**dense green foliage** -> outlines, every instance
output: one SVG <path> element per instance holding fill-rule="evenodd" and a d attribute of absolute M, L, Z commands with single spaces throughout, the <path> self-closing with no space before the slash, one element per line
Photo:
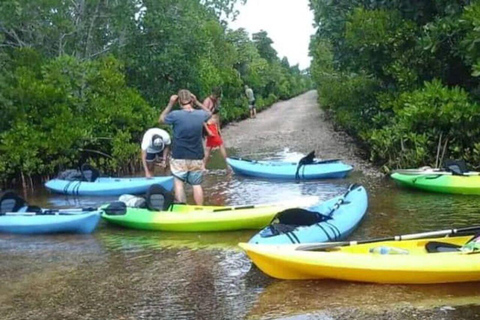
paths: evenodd
<path fill-rule="evenodd" d="M 157 124 L 158 115 L 167 103 L 170 95 L 183 88 L 188 88 L 201 99 L 206 98 L 213 86 L 222 86 L 224 94 L 221 112 L 225 123 L 248 115 L 244 86 L 248 84 L 255 92 L 259 110 L 279 99 L 286 99 L 310 88 L 309 78 L 295 66 L 290 66 L 287 59 L 281 60 L 271 46 L 272 41 L 264 31 L 254 34 L 252 40 L 244 30 L 229 30 L 221 17 L 235 15 L 235 0 L 76 0 L 68 1 L 46 0 L 4 0 L 0 4 L 0 182 L 19 177 L 28 182 L 31 177 L 50 175 L 62 168 L 74 167 L 85 161 L 93 162 L 106 172 L 131 171 L 139 162 L 139 142 L 144 131 Z"/>
<path fill-rule="evenodd" d="M 312 40 L 310 50 L 313 57 L 311 74 L 318 87 L 320 103 L 347 132 L 359 138 L 370 152 L 371 160 L 384 165 L 386 170 L 397 167 L 411 167 L 436 164 L 438 157 L 463 158 L 474 167 L 480 163 L 480 130 L 478 125 L 480 117 L 480 1 L 456 0 L 417 0 L 413 1 L 395 0 L 310 0 L 318 30 L 316 36 Z"/>

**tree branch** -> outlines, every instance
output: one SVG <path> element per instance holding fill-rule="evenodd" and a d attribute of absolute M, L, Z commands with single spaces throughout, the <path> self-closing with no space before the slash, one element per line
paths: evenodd
<path fill-rule="evenodd" d="M 89 50 L 91 35 L 94 25 L 96 18 L 97 18 L 100 4 L 100 2 L 98 2 L 96 8 L 95 7 L 95 12 L 92 18 L 91 19 L 89 28 L 87 33 L 86 42 L 84 50 L 84 57 L 90 56 L 89 55 Z"/>

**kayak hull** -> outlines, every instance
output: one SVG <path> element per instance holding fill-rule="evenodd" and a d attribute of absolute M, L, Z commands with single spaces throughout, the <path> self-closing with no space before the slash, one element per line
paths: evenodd
<path fill-rule="evenodd" d="M 480 281 L 480 254 L 468 254 L 460 252 L 447 252 L 427 253 L 425 247 L 428 241 L 439 241 L 461 245 L 465 244 L 472 236 L 466 237 L 445 238 L 382 242 L 346 247 L 340 247 L 335 251 L 303 251 L 295 250 L 299 245 L 280 246 L 258 245 L 244 243 L 240 245 L 260 270 L 272 277 L 282 279 L 333 279 L 349 281 L 398 284 L 426 284 L 460 282 Z M 410 254 L 400 255 L 388 254 L 384 255 L 369 253 L 370 249 L 379 246 L 391 246 L 408 250 Z"/>
<path fill-rule="evenodd" d="M 172 211 L 150 211 L 146 209 L 136 208 L 128 208 L 126 215 L 110 215 L 103 213 L 102 215 L 108 222 L 128 228 L 163 231 L 190 232 L 225 231 L 249 229 L 260 229 L 269 224 L 276 213 L 287 207 L 274 205 L 245 208 L 232 210 L 233 207 L 209 207 L 181 205 L 174 205 Z"/>
<path fill-rule="evenodd" d="M 142 177 L 128 178 L 98 177 L 94 182 L 80 181 L 70 181 L 58 179 L 52 179 L 45 184 L 46 187 L 53 192 L 67 195 L 90 196 L 119 196 L 125 194 L 141 194 L 146 193 L 149 187 L 154 184 L 159 184 L 168 191 L 171 191 L 173 187 L 173 176 L 161 177 L 148 178 Z"/>
<path fill-rule="evenodd" d="M 367 212 L 368 204 L 368 197 L 365 188 L 360 185 L 341 196 L 335 197 L 318 205 L 308 208 L 308 210 L 318 212 L 324 214 L 331 214 L 332 219 L 315 224 L 311 226 L 299 227 L 290 232 L 274 236 L 270 236 L 269 226 L 250 239 L 249 243 L 258 244 L 284 244 L 335 241 L 342 240 L 355 230 Z"/>
<path fill-rule="evenodd" d="M 62 211 L 62 213 L 57 215 L 50 214 L 46 215 L 10 215 L 0 216 L 0 233 L 27 234 L 42 234 L 65 233 L 74 233 L 87 234 L 93 232 L 97 225 L 100 219 L 100 211 L 94 211 L 82 213 Z"/>
<path fill-rule="evenodd" d="M 411 174 L 392 173 L 391 177 L 399 185 L 410 188 L 414 188 L 426 191 L 441 193 L 475 195 L 480 195 L 480 176 L 472 175 L 467 175 L 463 176 L 447 174 L 417 174 L 419 175 Z"/>
<path fill-rule="evenodd" d="M 298 163 L 294 163 L 275 161 L 257 161 L 227 158 L 227 163 L 233 170 L 237 174 L 254 177 L 270 179 L 295 180 Z M 299 179 L 337 179 L 344 178 L 349 172 L 353 170 L 353 167 L 340 161 L 324 162 L 320 162 L 303 166 L 299 171 Z"/>

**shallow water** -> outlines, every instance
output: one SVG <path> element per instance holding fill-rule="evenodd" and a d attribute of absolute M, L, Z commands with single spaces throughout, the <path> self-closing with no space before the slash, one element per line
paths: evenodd
<path fill-rule="evenodd" d="M 361 284 L 335 281 L 282 281 L 269 278 L 253 266 L 245 255 L 236 246 L 238 242 L 247 241 L 256 231 L 209 233 L 165 233 L 123 229 L 108 225 L 103 221 L 92 235 L 23 236 L 13 235 L 0 235 L 0 272 L 3 276 L 0 286 L 0 319 L 213 319 L 315 318 L 329 319 L 335 310 L 356 310 L 381 316 L 382 312 L 394 308 L 411 307 L 427 310 L 448 306 L 445 312 L 449 319 L 462 318 L 463 314 L 452 311 L 462 307 L 474 314 L 480 304 L 480 286 L 476 283 L 422 286 Z M 223 162 L 217 155 L 210 164 L 211 168 L 204 185 L 207 204 L 228 205 L 268 203 L 312 196 L 327 199 L 344 192 L 350 183 L 362 183 L 369 193 L 369 212 L 359 228 L 350 238 L 354 239 L 416 232 L 478 224 L 480 197 L 432 194 L 397 188 L 390 179 L 378 179 L 365 176 L 356 170 L 347 179 L 296 183 L 252 179 L 226 174 Z M 50 207 L 97 206 L 115 198 L 68 198 L 40 190 L 28 196 L 28 202 Z M 291 160 L 300 155 L 286 152 L 256 156 Z"/>

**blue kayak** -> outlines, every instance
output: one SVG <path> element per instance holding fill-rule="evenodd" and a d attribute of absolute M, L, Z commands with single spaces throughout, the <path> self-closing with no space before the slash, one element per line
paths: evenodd
<path fill-rule="evenodd" d="M 265 161 L 249 160 L 238 158 L 227 158 L 227 162 L 236 174 L 255 177 L 277 179 L 286 179 L 290 180 L 298 178 L 299 179 L 329 179 L 344 178 L 353 168 L 352 166 L 344 163 L 337 159 L 333 160 L 314 160 L 313 163 L 304 165 L 299 168 L 299 162 Z"/>
<path fill-rule="evenodd" d="M 367 193 L 364 187 L 357 185 L 352 185 L 344 195 L 333 198 L 318 205 L 308 208 L 308 210 L 296 209 L 290 209 L 280 213 L 274 219 L 270 225 L 262 230 L 250 239 L 249 243 L 256 244 L 276 244 L 309 243 L 341 240 L 349 235 L 358 225 L 366 213 L 368 205 L 368 200 Z"/>
<path fill-rule="evenodd" d="M 101 215 L 100 211 L 79 212 L 74 209 L 72 211 L 64 210 L 60 212 L 53 212 L 43 209 L 41 213 L 35 212 L 17 212 L 9 213 L 0 216 L 0 232 L 4 233 L 27 234 L 41 234 L 64 233 L 78 233 L 85 234 L 93 232 L 99 222 Z"/>
<path fill-rule="evenodd" d="M 58 193 L 70 195 L 89 196 L 119 196 L 123 194 L 144 194 L 152 184 L 159 184 L 168 191 L 171 191 L 173 187 L 173 176 L 163 176 L 161 177 L 147 178 L 143 177 L 125 178 L 102 177 L 96 178 L 93 182 L 78 180 L 73 180 L 53 179 L 48 181 L 45 186 L 52 191 Z"/>

